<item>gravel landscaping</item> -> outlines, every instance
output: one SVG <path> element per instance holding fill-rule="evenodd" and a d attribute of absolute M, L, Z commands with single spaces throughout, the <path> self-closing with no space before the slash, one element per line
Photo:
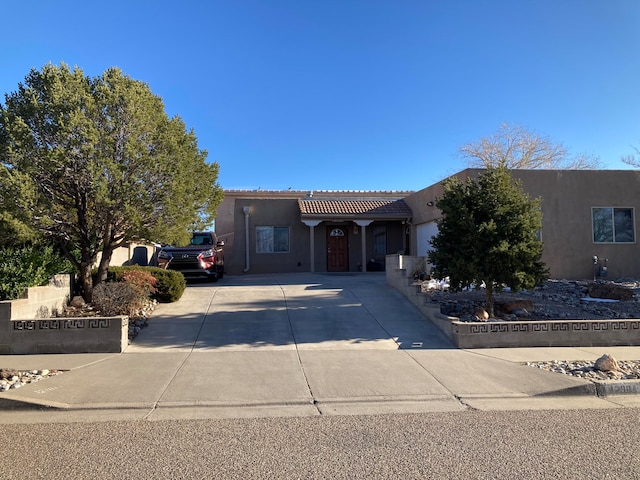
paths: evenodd
<path fill-rule="evenodd" d="M 525 365 L 556 373 L 573 376 L 590 380 L 600 381 L 615 380 L 636 380 L 640 379 L 640 361 L 617 361 L 618 370 L 604 371 L 596 368 L 594 361 L 562 361 L 554 360 L 543 362 L 527 362 Z"/>
<path fill-rule="evenodd" d="M 506 314 L 502 312 L 493 319 L 482 319 L 477 316 L 479 310 L 484 307 L 485 296 L 483 291 L 452 292 L 445 290 L 422 288 L 432 302 L 439 303 L 441 312 L 447 315 L 459 318 L 463 321 L 548 320 L 571 320 L 628 319 L 640 318 L 640 281 L 633 279 L 622 279 L 615 281 L 597 283 L 612 287 L 621 287 L 630 291 L 630 300 L 621 301 L 589 297 L 589 289 L 593 282 L 560 280 L 550 280 L 531 290 L 520 291 L 516 293 L 505 291 L 495 294 L 494 299 L 497 307 L 519 301 L 529 301 L 534 307 L 529 310 Z M 552 372 L 596 381 L 617 380 L 640 380 L 640 361 L 618 361 L 614 360 L 615 369 L 599 369 L 596 361 L 574 360 L 558 360 L 539 362 L 527 362 L 526 365 Z"/>
<path fill-rule="evenodd" d="M 640 318 L 640 280 L 621 279 L 614 282 L 597 282 L 612 287 L 621 287 L 631 292 L 631 299 L 624 301 L 590 297 L 588 292 L 592 282 L 582 281 L 550 280 L 531 290 L 524 290 L 516 293 L 505 291 L 494 295 L 496 306 L 519 300 L 530 301 L 533 305 L 533 309 L 516 312 L 520 315 L 503 316 L 494 320 L 570 320 L 627 319 Z M 484 306 L 485 295 L 483 290 L 455 292 L 433 289 L 429 290 L 423 287 L 423 291 L 433 303 L 439 303 L 442 313 L 459 318 L 463 321 L 479 321 L 476 315 L 478 308 Z"/>
<path fill-rule="evenodd" d="M 18 389 L 28 384 L 36 382 L 49 377 L 61 374 L 63 371 L 55 370 L 39 370 L 21 371 L 10 369 L 0 369 L 0 392 L 4 392 L 13 389 Z"/>

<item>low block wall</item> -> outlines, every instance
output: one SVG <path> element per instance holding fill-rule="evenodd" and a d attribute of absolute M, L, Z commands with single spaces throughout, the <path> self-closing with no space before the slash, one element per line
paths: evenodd
<path fill-rule="evenodd" d="M 128 344 L 128 316 L 119 316 L 117 317 L 96 317 L 58 318 L 27 320 L 12 320 L 7 323 L 8 327 L 0 338 L 0 354 L 34 354 L 57 353 L 118 353 L 123 351 Z"/>
<path fill-rule="evenodd" d="M 531 347 L 580 346 L 621 346 L 640 345 L 640 319 L 586 320 L 511 321 L 485 322 L 460 322 L 457 318 L 446 316 L 440 313 L 439 305 L 427 301 L 427 297 L 421 291 L 421 285 L 414 283 L 411 267 L 420 262 L 422 257 L 408 257 L 400 255 L 388 255 L 386 261 L 387 284 L 398 290 L 421 311 L 421 313 L 449 338 L 452 343 L 459 348 Z"/>
<path fill-rule="evenodd" d="M 5 301 L 0 301 L 0 324 L 15 319 L 32 319 L 48 317 L 61 311 L 68 303 L 71 293 L 71 275 L 55 275 L 48 286 L 28 287 L 25 297 L 17 300 Z"/>
<path fill-rule="evenodd" d="M 460 348 L 519 347 L 588 346 L 619 346 L 640 345 L 640 320 L 635 319 L 623 320 L 574 320 L 499 322 L 470 322 L 450 321 L 451 337 L 454 344 Z"/>

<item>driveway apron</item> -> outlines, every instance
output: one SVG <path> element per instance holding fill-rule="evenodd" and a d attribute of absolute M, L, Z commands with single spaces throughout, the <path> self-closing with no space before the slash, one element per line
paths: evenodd
<path fill-rule="evenodd" d="M 449 398 L 455 400 L 449 391 L 415 359 L 404 351 L 405 347 L 452 349 L 446 339 L 408 303 L 385 284 L 385 277 L 379 274 L 345 276 L 299 275 L 228 277 L 215 284 L 198 284 L 190 286 L 184 300 L 194 307 L 191 313 L 172 317 L 168 311 L 158 311 L 160 327 L 156 329 L 156 315 L 151 321 L 151 326 L 143 331 L 127 353 L 190 348 L 189 354 L 159 400 L 158 406 L 191 405 L 257 405 L 275 403 L 304 403 L 387 400 L 392 398 L 416 400 Z M 184 332 L 177 330 L 183 321 Z"/>

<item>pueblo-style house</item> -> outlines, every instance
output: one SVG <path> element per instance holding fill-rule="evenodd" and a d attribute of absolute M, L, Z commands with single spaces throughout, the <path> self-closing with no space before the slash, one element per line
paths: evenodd
<path fill-rule="evenodd" d="M 435 204 L 442 192 L 442 181 L 418 191 L 249 191 L 227 190 L 216 219 L 216 233 L 225 243 L 225 267 L 227 274 L 303 272 L 351 272 L 378 271 L 384 269 L 386 255 L 399 253 L 416 256 L 426 256 L 430 247 L 429 239 L 438 232 L 436 222 L 441 216 Z M 640 277 L 640 250 L 637 243 L 636 207 L 640 207 L 640 172 L 631 170 L 513 170 L 512 176 L 521 181 L 523 189 L 533 198 L 542 198 L 543 225 L 540 234 L 544 245 L 543 258 L 553 278 L 587 279 L 606 274 L 611 278 Z M 454 175 L 462 180 L 475 177 L 483 170 L 467 169 Z"/>

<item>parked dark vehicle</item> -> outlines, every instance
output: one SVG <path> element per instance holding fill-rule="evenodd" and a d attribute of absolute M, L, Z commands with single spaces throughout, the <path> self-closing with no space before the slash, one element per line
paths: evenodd
<path fill-rule="evenodd" d="M 158 254 L 158 264 L 161 268 L 174 270 L 182 273 L 186 278 L 195 277 L 205 277 L 212 281 L 216 281 L 224 276 L 224 254 L 223 252 L 224 242 L 218 240 L 215 232 L 193 232 L 191 240 L 189 245 L 182 247 L 166 246 L 161 249 Z"/>

